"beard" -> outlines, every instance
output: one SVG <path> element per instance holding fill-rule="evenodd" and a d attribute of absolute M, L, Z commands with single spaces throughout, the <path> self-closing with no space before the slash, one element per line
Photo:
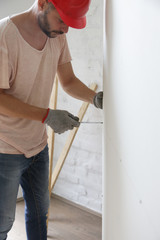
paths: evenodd
<path fill-rule="evenodd" d="M 54 38 L 58 36 L 56 35 L 62 34 L 65 32 L 54 30 L 50 31 L 50 27 L 47 17 L 47 12 L 44 12 L 42 15 L 42 13 L 38 15 L 37 21 L 38 19 L 38 24 L 40 28 L 47 36 L 47 37 L 52 38 Z"/>

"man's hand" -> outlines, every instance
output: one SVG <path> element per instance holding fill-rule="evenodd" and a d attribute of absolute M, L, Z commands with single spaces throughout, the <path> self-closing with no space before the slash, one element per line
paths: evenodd
<path fill-rule="evenodd" d="M 53 110 L 49 109 L 49 112 L 47 117 L 44 122 L 45 123 L 49 125 L 54 131 L 55 133 L 59 133 L 60 134 L 68 130 L 72 130 L 75 127 L 79 127 L 80 123 L 79 122 L 79 118 L 66 111 L 62 110 Z"/>
<path fill-rule="evenodd" d="M 99 92 L 94 96 L 93 101 L 94 106 L 98 108 L 103 109 L 103 92 Z"/>

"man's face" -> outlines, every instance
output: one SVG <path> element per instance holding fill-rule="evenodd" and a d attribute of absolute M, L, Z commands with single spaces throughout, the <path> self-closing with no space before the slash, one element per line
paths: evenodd
<path fill-rule="evenodd" d="M 44 33 L 50 38 L 54 38 L 58 36 L 60 34 L 67 33 L 69 27 L 61 20 L 60 16 L 57 11 L 56 9 L 52 9 L 50 6 L 50 4 L 48 4 L 46 8 L 38 14 L 38 22 L 39 26 Z"/>

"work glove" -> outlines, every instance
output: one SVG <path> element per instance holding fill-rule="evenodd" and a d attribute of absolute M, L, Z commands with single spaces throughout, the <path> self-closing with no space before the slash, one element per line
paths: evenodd
<path fill-rule="evenodd" d="M 44 122 L 45 123 L 51 127 L 54 131 L 55 133 L 59 133 L 59 134 L 63 133 L 68 130 L 72 130 L 75 127 L 79 127 L 80 123 L 79 122 L 79 118 L 64 110 L 52 110 L 50 108 L 47 116 Z"/>
<path fill-rule="evenodd" d="M 98 108 L 103 109 L 103 92 L 101 92 L 103 91 L 99 92 L 94 96 L 93 101 L 94 106 Z"/>

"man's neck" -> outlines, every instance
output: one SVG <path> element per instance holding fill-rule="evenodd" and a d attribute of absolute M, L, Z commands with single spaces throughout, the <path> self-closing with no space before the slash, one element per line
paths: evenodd
<path fill-rule="evenodd" d="M 18 29 L 20 33 L 24 39 L 26 41 L 33 47 L 39 50 L 42 50 L 44 47 L 47 40 L 47 36 L 43 33 L 38 24 L 37 18 L 38 10 L 33 6 L 32 8 L 27 11 L 17 15 L 11 17 L 12 22 L 15 24 Z"/>

